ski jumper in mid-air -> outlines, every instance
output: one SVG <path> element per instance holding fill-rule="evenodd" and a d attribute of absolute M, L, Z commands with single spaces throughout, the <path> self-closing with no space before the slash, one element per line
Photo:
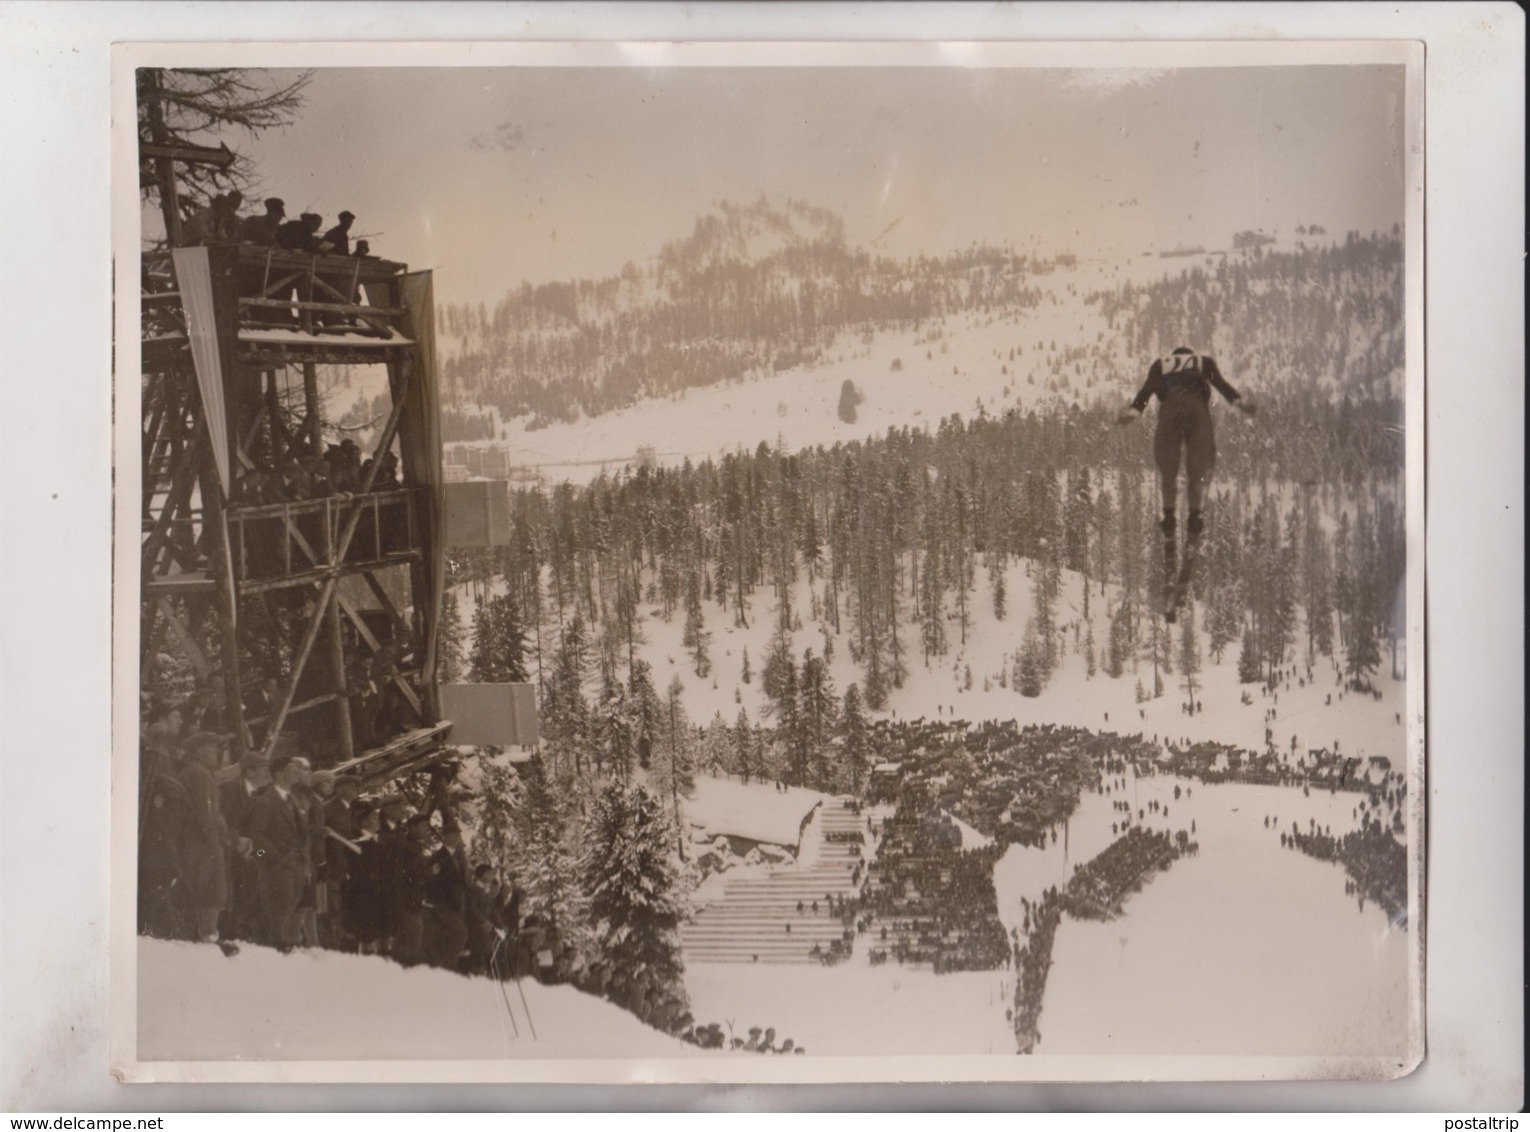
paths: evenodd
<path fill-rule="evenodd" d="M 1165 538 L 1165 618 L 1172 621 L 1185 593 L 1204 523 L 1203 514 L 1206 489 L 1217 453 L 1210 410 L 1211 389 L 1215 388 L 1228 402 L 1246 415 L 1253 415 L 1253 406 L 1226 381 L 1213 358 L 1182 346 L 1169 355 L 1152 361 L 1146 380 L 1127 409 L 1117 418 L 1120 425 L 1139 420 L 1153 396 L 1160 401 L 1153 449 L 1161 481 L 1163 515 L 1160 526 Z M 1186 527 L 1186 555 L 1176 570 L 1176 507 L 1180 469 L 1184 463 L 1188 516 Z"/>

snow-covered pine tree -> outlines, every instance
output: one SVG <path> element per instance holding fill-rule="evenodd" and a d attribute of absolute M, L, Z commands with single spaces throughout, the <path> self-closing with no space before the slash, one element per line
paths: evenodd
<path fill-rule="evenodd" d="M 1194 602 L 1186 601 L 1181 610 L 1178 662 L 1182 686 L 1186 692 L 1189 711 L 1193 714 L 1198 697 L 1199 687 L 1198 677 L 1202 666 L 1201 648 L 1196 623 Z"/>
<path fill-rule="evenodd" d="M 1127 601 L 1124 600 L 1117 605 L 1110 618 L 1109 632 L 1105 660 L 1105 673 L 1112 678 L 1119 678 L 1124 672 L 1132 650 L 1131 639 L 1131 615 Z"/>
<path fill-rule="evenodd" d="M 639 657 L 633 661 L 629 675 L 628 688 L 632 717 L 634 752 L 639 766 L 645 770 L 649 769 L 661 736 L 664 707 L 653 684 L 651 664 Z"/>
<path fill-rule="evenodd" d="M 759 776 L 755 765 L 753 731 L 746 708 L 741 706 L 733 730 L 733 769 L 746 785 Z"/>
<path fill-rule="evenodd" d="M 721 712 L 717 710 L 700 735 L 700 766 L 709 772 L 716 768 L 727 771 L 732 755 L 732 745 L 728 726 Z"/>
<path fill-rule="evenodd" d="M 1007 611 L 1007 598 L 1004 563 L 1004 557 L 999 554 L 991 554 L 989 558 L 989 569 L 992 597 L 992 607 L 995 620 L 1002 622 L 1005 618 Z"/>
<path fill-rule="evenodd" d="M 852 793 L 859 795 L 870 764 L 871 746 L 868 725 L 863 711 L 860 690 L 857 684 L 852 682 L 847 688 L 842 702 L 842 712 L 839 723 L 839 733 L 841 745 L 841 762 L 848 779 Z"/>
<path fill-rule="evenodd" d="M 582 870 L 595 948 L 616 976 L 607 992 L 614 1001 L 644 1020 L 667 1029 L 677 1024 L 686 1004 L 679 928 L 688 911 L 684 875 L 669 850 L 675 834 L 664 805 L 646 787 L 612 783 L 597 798 L 586 828 Z"/>
<path fill-rule="evenodd" d="M 826 792 L 833 791 L 835 777 L 831 760 L 833 750 L 831 740 L 839 709 L 832 676 L 823 660 L 807 649 L 802 664 L 800 696 L 803 738 L 808 754 L 808 762 L 812 783 L 816 789 Z"/>
<path fill-rule="evenodd" d="M 1377 605 L 1375 584 L 1369 576 L 1362 576 L 1356 587 L 1357 601 L 1351 621 L 1345 652 L 1345 670 L 1351 687 L 1357 690 L 1368 690 L 1371 686 L 1371 677 L 1379 667 L 1381 660 L 1377 628 Z"/>
<path fill-rule="evenodd" d="M 1255 683 L 1260 680 L 1262 675 L 1262 667 L 1252 627 L 1245 627 L 1242 637 L 1242 643 L 1238 659 L 1238 679 L 1241 684 Z"/>
<path fill-rule="evenodd" d="M 1304 497 L 1304 528 L 1302 552 L 1303 567 L 1302 577 L 1307 635 L 1307 662 L 1310 667 L 1318 655 L 1332 655 L 1333 647 L 1332 626 L 1332 564 L 1327 535 L 1321 523 L 1318 503 L 1311 492 Z"/>
<path fill-rule="evenodd" d="M 698 677 L 706 678 L 710 670 L 710 648 L 711 632 L 706 628 L 703 611 L 700 580 L 696 573 L 692 573 L 688 580 L 685 599 L 686 617 L 683 635 L 683 644 L 691 653 L 693 665 Z"/>
<path fill-rule="evenodd" d="M 785 756 L 787 782 L 792 785 L 808 786 L 810 772 L 808 739 L 805 725 L 799 676 L 794 665 L 786 669 L 782 694 L 777 703 L 777 738 Z"/>
<path fill-rule="evenodd" d="M 544 727 L 555 761 L 563 763 L 577 776 L 584 773 L 589 763 L 592 734 L 591 709 L 584 690 L 588 661 L 583 615 L 576 613 L 563 632 L 544 702 Z"/>
<path fill-rule="evenodd" d="M 764 710 L 767 717 L 774 718 L 780 714 L 782 697 L 785 693 L 790 673 L 795 684 L 795 662 L 791 653 L 791 637 L 788 633 L 777 632 L 773 637 L 762 675 L 761 687 L 766 700 Z"/>
<path fill-rule="evenodd" d="M 681 811 L 682 799 L 694 792 L 696 763 L 695 735 L 683 703 L 683 684 L 677 674 L 671 680 L 658 720 L 658 739 L 655 744 L 651 769 L 651 779 L 657 788 L 668 797 L 677 835 L 678 852 L 684 857 L 683 824 Z"/>
<path fill-rule="evenodd" d="M 1020 694 L 1029 698 L 1034 698 L 1039 696 L 1046 682 L 1045 663 L 1042 656 L 1044 647 L 1038 637 L 1034 623 L 1027 630 L 1019 656 L 1017 677 L 1015 683 Z"/>
<path fill-rule="evenodd" d="M 513 595 L 507 593 L 489 598 L 478 606 L 474 618 L 473 645 L 470 657 L 470 679 L 480 683 L 504 683 L 523 682 L 527 680 L 525 649 L 526 628 Z"/>
<path fill-rule="evenodd" d="M 438 676 L 442 683 L 455 683 L 461 679 L 463 664 L 463 627 L 459 602 L 455 592 L 449 589 L 444 593 L 438 631 Z"/>
<path fill-rule="evenodd" d="M 569 842 L 575 828 L 541 757 L 535 755 L 517 769 L 524 789 L 513 811 L 516 845 L 512 860 L 514 879 L 522 894 L 521 915 L 543 936 L 542 943 L 556 954 L 562 944 L 572 945 L 577 955 L 585 952 L 589 942 L 588 910 L 577 861 Z"/>
<path fill-rule="evenodd" d="M 619 781 L 625 783 L 630 781 L 636 758 L 636 740 L 633 713 L 627 689 L 607 671 L 602 682 L 601 696 L 594 713 L 593 749 L 598 771 L 611 774 Z"/>

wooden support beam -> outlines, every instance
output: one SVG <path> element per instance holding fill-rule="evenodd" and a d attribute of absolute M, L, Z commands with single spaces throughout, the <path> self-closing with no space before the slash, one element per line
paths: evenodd
<path fill-rule="evenodd" d="M 165 144 L 141 142 L 139 148 L 140 157 L 163 159 L 190 164 L 212 166 L 227 170 L 234 162 L 237 156 L 223 143 L 217 148 L 180 143 L 169 143 Z"/>
<path fill-rule="evenodd" d="M 306 417 L 305 422 L 310 455 L 317 457 L 322 455 L 322 429 L 321 412 L 316 363 L 309 361 L 303 363 L 303 371 Z"/>
<path fill-rule="evenodd" d="M 291 706 L 287 713 L 289 717 L 345 698 L 342 694 L 335 692 L 327 692 Z M 247 722 L 257 725 L 267 722 L 271 717 L 266 714 L 248 717 Z"/>
<path fill-rule="evenodd" d="M 332 574 L 337 572 L 343 576 L 356 573 L 362 570 L 386 565 L 403 564 L 418 558 L 421 553 L 417 548 L 390 556 L 386 561 L 377 562 L 369 561 L 343 563 L 336 566 L 327 566 L 280 576 L 240 582 L 239 587 L 241 595 L 253 595 L 320 584 Z"/>
<path fill-rule="evenodd" d="M 180 618 L 167 598 L 161 595 L 155 602 L 165 620 L 165 623 L 177 640 L 195 669 L 198 676 L 204 679 L 212 673 L 212 667 L 189 629 Z"/>
<path fill-rule="evenodd" d="M 289 289 L 303 279 L 304 271 L 293 271 L 279 277 L 274 283 L 270 282 L 269 275 L 263 280 L 260 299 L 269 299 L 273 293 L 284 288 Z M 289 301 L 277 300 L 272 300 L 273 306 L 290 308 L 293 304 Z M 248 303 L 253 304 L 256 300 L 240 299 L 241 303 Z M 270 258 L 268 254 L 267 261 L 267 269 L 269 273 Z"/>
<path fill-rule="evenodd" d="M 340 611 L 338 603 L 342 596 L 337 587 L 335 600 L 326 611 L 328 640 L 334 685 L 340 691 L 336 711 L 336 723 L 343 762 L 354 757 L 354 741 Z M 326 502 L 323 518 L 323 551 L 333 563 L 333 547 L 330 509 Z"/>
<path fill-rule="evenodd" d="M 206 431 L 199 420 L 192 444 L 183 451 L 173 475 L 170 496 L 154 521 L 154 525 L 143 545 L 141 560 L 144 577 L 150 577 L 157 573 L 159 550 L 167 537 L 174 519 L 189 504 L 192 489 L 195 485 L 197 465 L 206 449 Z"/>
<path fill-rule="evenodd" d="M 358 634 L 374 653 L 381 651 L 382 645 L 366 625 L 358 610 L 344 596 L 337 593 L 337 603 L 351 621 L 357 630 Z M 392 680 L 417 714 L 423 718 L 423 706 L 419 697 L 401 676 L 395 675 Z"/>
<path fill-rule="evenodd" d="M 406 635 L 410 633 L 412 628 L 408 621 L 404 618 L 382 585 L 376 578 L 372 571 L 364 571 L 362 576 L 383 609 L 387 612 L 397 631 Z"/>
<path fill-rule="evenodd" d="M 294 661 L 276 718 L 265 743 L 267 757 L 273 751 L 320 628 L 326 621 L 327 607 L 338 593 L 338 582 L 341 572 L 338 565 L 330 570 Z M 360 519 L 366 494 L 370 492 L 380 466 L 379 456 L 390 447 L 401 419 L 410 376 L 408 366 L 402 366 L 395 390 L 392 410 L 383 430 L 371 465 L 360 487 L 361 499 L 353 506 L 334 548 L 336 563 L 343 562 Z"/>
<path fill-rule="evenodd" d="M 355 309 L 356 316 L 359 320 L 391 337 L 396 331 L 378 316 L 384 308 L 360 307 Z M 330 293 L 341 304 L 347 306 L 354 305 L 351 296 L 345 294 L 321 277 L 313 276 L 311 281 Z M 310 301 L 307 305 L 311 307 L 315 305 L 312 301 L 312 295 L 310 290 Z M 398 310 L 389 306 L 388 311 Z M 399 309 L 399 314 L 404 313 Z"/>
<path fill-rule="evenodd" d="M 402 308 L 390 307 L 381 307 L 347 301 L 341 296 L 342 301 L 334 302 L 257 298 L 240 298 L 240 307 L 308 310 L 318 312 L 393 318 L 402 316 L 405 312 Z M 327 289 L 340 293 L 325 283 Z"/>
<path fill-rule="evenodd" d="M 325 567 L 335 565 L 335 563 L 323 559 L 296 527 L 290 509 L 283 512 L 283 521 L 289 545 L 287 560 L 289 574 L 290 572 L 290 543 L 295 542 L 315 567 Z M 328 514 L 323 515 L 325 521 L 326 543 L 328 540 Z"/>

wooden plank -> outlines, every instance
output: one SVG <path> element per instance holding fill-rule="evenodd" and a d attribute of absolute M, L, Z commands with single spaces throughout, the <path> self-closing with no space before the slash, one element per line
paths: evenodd
<path fill-rule="evenodd" d="M 156 599 L 156 604 L 167 625 L 190 660 L 199 677 L 205 679 L 212 671 L 212 666 L 188 629 L 165 596 L 161 596 Z"/>
<path fill-rule="evenodd" d="M 337 591 L 336 600 L 356 628 L 358 633 L 374 654 L 381 651 L 382 646 L 353 605 Z M 422 701 L 401 675 L 394 675 L 391 680 L 419 717 L 423 717 Z"/>
<path fill-rule="evenodd" d="M 289 300 L 254 298 L 240 298 L 241 307 L 309 310 L 324 313 L 371 315 L 377 317 L 401 317 L 405 312 L 402 308 L 373 306 L 346 301 L 332 303 L 306 300 Z M 342 300 L 344 296 L 330 287 Z"/>
<path fill-rule="evenodd" d="M 330 649 L 330 662 L 337 686 L 343 691 L 347 688 L 343 635 L 338 605 L 332 602 L 327 612 L 327 630 Z M 337 697 L 336 721 L 342 757 L 348 759 L 354 756 L 354 740 L 349 695 L 342 694 Z"/>
<path fill-rule="evenodd" d="M 372 571 L 365 571 L 362 576 L 382 607 L 388 614 L 398 631 L 406 635 L 412 630 L 409 622 L 403 617 L 386 591 L 378 581 Z"/>
<path fill-rule="evenodd" d="M 144 582 L 144 589 L 149 595 L 161 597 L 184 593 L 202 593 L 216 591 L 217 582 L 205 572 L 191 572 L 182 574 L 157 576 Z"/>
<path fill-rule="evenodd" d="M 341 609 L 352 623 L 359 635 L 373 653 L 379 652 L 382 646 L 352 603 L 342 594 L 337 597 L 337 602 Z"/>
<path fill-rule="evenodd" d="M 334 573 L 345 576 L 386 565 L 403 564 L 419 557 L 420 552 L 417 548 L 392 555 L 384 562 L 368 561 L 347 563 L 337 567 L 323 567 L 287 575 L 239 582 L 239 590 L 242 595 L 252 595 L 312 585 L 323 582 Z"/>
<path fill-rule="evenodd" d="M 165 143 L 140 142 L 139 151 L 140 158 L 152 158 L 167 159 L 188 164 L 215 166 L 222 169 L 229 169 L 236 159 L 236 154 L 223 144 L 216 148 L 177 142 Z"/>
<path fill-rule="evenodd" d="M 298 270 L 281 277 L 273 283 L 266 279 L 262 282 L 261 300 L 283 287 L 290 288 L 302 280 L 305 272 Z M 291 301 L 272 300 L 275 306 L 289 308 L 293 305 Z M 240 298 L 241 304 L 252 301 Z"/>
<path fill-rule="evenodd" d="M 339 693 L 331 692 L 319 695 L 292 706 L 288 712 L 288 717 L 344 698 Z M 249 717 L 248 722 L 254 724 L 265 723 L 270 716 L 265 714 Z"/>
<path fill-rule="evenodd" d="M 168 535 L 172 521 L 189 503 L 191 490 L 194 485 L 196 464 L 205 446 L 206 431 L 199 422 L 192 443 L 182 452 L 173 476 L 171 493 L 155 522 L 142 550 L 142 571 L 145 577 L 155 575 L 160 547 Z"/>
<path fill-rule="evenodd" d="M 295 525 L 290 510 L 283 514 L 284 525 L 290 537 L 288 542 L 295 541 L 314 566 L 319 567 L 328 566 L 334 564 L 322 560 Z M 287 558 L 288 566 L 288 571 L 290 574 L 290 550 Z"/>

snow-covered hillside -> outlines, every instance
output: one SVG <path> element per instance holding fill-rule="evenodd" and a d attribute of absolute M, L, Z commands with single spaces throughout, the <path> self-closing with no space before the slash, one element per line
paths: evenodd
<path fill-rule="evenodd" d="M 249 944 L 227 959 L 216 946 L 141 938 L 138 942 L 138 1056 L 140 1060 L 490 1060 L 532 1058 L 672 1058 L 700 1054 L 697 1048 L 645 1026 L 627 1011 L 567 986 L 544 986 L 528 979 L 517 986 L 425 967 L 405 968 L 381 958 L 317 950 L 282 953 Z"/>

